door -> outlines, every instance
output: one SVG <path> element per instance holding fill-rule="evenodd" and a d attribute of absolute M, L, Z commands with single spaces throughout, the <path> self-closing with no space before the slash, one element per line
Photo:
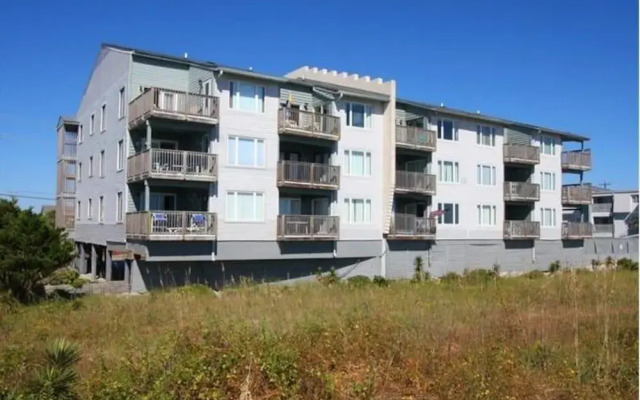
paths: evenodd
<path fill-rule="evenodd" d="M 312 214 L 315 215 L 329 215 L 329 200 L 330 199 L 322 197 L 324 198 L 317 198 L 312 200 Z"/>
<path fill-rule="evenodd" d="M 208 134 L 204 134 L 201 140 L 201 151 L 207 153 L 209 153 L 210 149 L 210 139 Z"/>
<path fill-rule="evenodd" d="M 176 198 L 175 194 L 159 193 L 150 193 L 150 205 L 149 210 L 176 211 Z"/>
<path fill-rule="evenodd" d="M 202 94 L 206 97 L 203 97 L 202 102 L 203 116 L 211 116 L 211 105 L 212 85 L 212 81 L 209 79 L 204 82 L 202 88 Z"/>
<path fill-rule="evenodd" d="M 422 159 L 420 160 L 410 161 L 405 163 L 405 169 L 408 171 L 414 172 L 429 173 L 429 164 L 428 164 L 426 159 Z"/>

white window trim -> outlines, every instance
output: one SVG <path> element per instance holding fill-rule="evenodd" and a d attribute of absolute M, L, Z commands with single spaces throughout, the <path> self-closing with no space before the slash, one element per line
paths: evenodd
<path fill-rule="evenodd" d="M 247 81 L 235 80 L 233 81 L 229 81 L 229 87 L 228 89 L 231 100 L 231 105 L 228 104 L 230 110 L 255 114 L 266 114 L 266 101 L 267 95 L 266 90 L 266 86 L 251 82 Z M 238 88 L 238 84 L 245 84 L 254 86 L 257 89 L 254 89 L 254 99 L 256 102 L 256 110 L 248 110 L 240 109 L 239 104 L 239 100 L 240 98 Z M 259 95 L 259 91 L 262 90 L 263 94 L 262 102 L 262 106 L 260 108 Z M 232 86 L 234 90 L 234 94 L 231 91 Z M 236 93 L 238 94 L 236 98 Z"/>
<path fill-rule="evenodd" d="M 437 140 L 442 140 L 451 142 L 455 142 L 459 141 L 459 130 L 458 121 L 452 119 L 446 118 L 436 119 L 436 134 Z M 452 135 L 452 139 L 444 139 L 444 121 L 452 122 L 452 128 L 453 130 Z M 442 132 L 441 138 L 439 132 Z"/>
<path fill-rule="evenodd" d="M 75 216 L 78 221 L 81 219 L 82 209 L 82 202 L 81 200 L 77 200 L 76 207 L 76 213 L 75 211 L 76 216 Z"/>
<path fill-rule="evenodd" d="M 90 156 L 89 158 L 89 162 L 88 175 L 86 175 L 90 178 L 93 177 L 93 160 L 94 162 L 93 156 Z"/>
<path fill-rule="evenodd" d="M 345 165 L 344 171 L 344 175 L 346 176 L 358 178 L 370 178 L 372 175 L 372 169 L 373 165 L 372 156 L 372 152 L 367 150 L 359 149 L 345 149 L 343 153 L 343 163 L 345 161 L 344 157 L 348 157 L 348 165 Z M 365 163 L 363 167 L 364 173 L 363 175 L 357 175 L 352 173 L 353 169 L 353 161 L 352 156 L 353 152 L 362 152 L 364 155 L 364 161 Z M 369 162 L 367 166 L 367 154 L 369 157 Z"/>
<path fill-rule="evenodd" d="M 105 211 L 104 196 L 102 195 L 98 197 L 98 222 L 102 224 L 105 222 Z"/>
<path fill-rule="evenodd" d="M 556 173 L 554 172 L 540 171 L 540 190 L 544 192 L 555 192 L 557 189 Z M 545 174 L 549 174 L 549 178 L 551 182 L 552 189 L 545 188 L 545 180 L 544 178 Z"/>
<path fill-rule="evenodd" d="M 437 225 L 452 226 L 460 226 L 460 203 L 444 201 L 435 204 L 437 210 L 445 210 L 444 204 L 451 204 L 453 207 L 452 214 L 453 212 L 453 223 L 446 223 L 444 217 L 444 212 L 440 217 L 436 218 Z M 456 214 L 456 205 L 458 210 Z M 442 222 L 439 222 L 441 218 Z M 456 223 L 456 219 L 459 221 Z"/>
<path fill-rule="evenodd" d="M 119 89 L 118 96 L 118 119 L 120 120 L 125 117 L 126 111 L 126 91 L 125 86 L 123 86 Z"/>
<path fill-rule="evenodd" d="M 117 192 L 116 195 L 116 208 L 115 212 L 116 220 L 116 224 L 123 224 L 125 211 L 124 213 L 124 192 Z M 122 208 L 120 211 L 120 206 L 122 203 Z"/>
<path fill-rule="evenodd" d="M 477 164 L 476 169 L 476 180 L 477 186 L 488 187 L 493 187 L 497 186 L 497 169 L 494 165 L 486 164 Z M 483 183 L 482 184 L 478 178 L 483 176 L 483 171 L 481 170 L 485 167 L 489 167 L 491 170 L 491 181 L 493 181 L 489 184 Z"/>
<path fill-rule="evenodd" d="M 116 157 L 117 155 L 116 164 L 116 172 L 120 172 L 124 170 L 124 164 L 126 163 L 125 152 L 125 141 L 124 139 L 120 139 L 117 143 L 117 152 Z M 122 143 L 122 146 L 119 145 Z"/>
<path fill-rule="evenodd" d="M 477 206 L 478 226 L 483 227 L 497 227 L 497 206 L 489 204 L 478 204 Z M 483 216 L 483 209 L 487 207 L 491 208 L 490 209 L 490 219 L 489 224 L 485 222 Z"/>
<path fill-rule="evenodd" d="M 92 207 L 92 200 L 90 197 L 87 202 L 87 218 L 88 220 L 92 220 L 92 216 L 93 212 Z"/>
<path fill-rule="evenodd" d="M 460 166 L 458 161 L 448 160 L 438 160 L 436 164 L 438 169 L 437 174 L 437 183 L 456 185 L 460 184 Z M 442 172 L 442 168 L 445 163 L 453 163 L 453 175 L 454 181 L 446 181 L 442 180 L 443 176 Z"/>
<path fill-rule="evenodd" d="M 89 132 L 90 136 L 94 134 L 95 132 L 95 113 L 92 113 L 90 117 Z"/>
<path fill-rule="evenodd" d="M 227 166 L 235 168 L 263 169 L 265 169 L 267 164 L 266 155 L 267 157 L 266 140 L 261 138 L 247 136 L 235 135 L 229 135 L 227 138 L 227 151 L 226 158 Z M 254 141 L 254 165 L 242 165 L 238 164 L 238 154 L 239 146 L 238 144 L 240 139 L 249 139 Z M 236 152 L 235 156 L 236 164 L 230 164 L 229 151 L 230 148 L 229 143 L 234 137 L 236 140 L 236 144 L 235 148 Z M 256 165 L 258 158 L 258 150 L 257 141 L 262 141 L 263 145 L 262 147 L 263 151 L 262 158 L 264 162 L 264 165 Z"/>
<path fill-rule="evenodd" d="M 100 133 L 104 133 L 106 131 L 107 127 L 106 123 L 107 113 L 107 104 L 106 102 L 101 105 L 100 112 Z"/>
<path fill-rule="evenodd" d="M 369 198 L 345 197 L 343 201 L 343 213 L 344 211 L 344 202 L 348 203 L 348 207 L 347 214 L 344 218 L 344 222 L 349 225 L 354 226 L 360 226 L 371 225 L 373 222 L 373 201 Z M 363 210 L 365 221 L 360 222 L 356 222 L 352 220 L 351 212 L 354 202 L 355 201 L 363 200 Z M 367 213 L 366 215 L 367 207 L 367 202 L 369 205 L 369 210 L 368 221 L 366 221 Z"/>
<path fill-rule="evenodd" d="M 372 105 L 364 103 L 352 101 L 347 101 L 343 103 L 343 108 L 345 112 L 345 126 L 347 127 L 360 129 L 367 130 L 373 130 L 373 122 L 374 108 Z M 352 112 L 354 104 L 363 106 L 364 112 L 364 126 L 361 127 L 353 125 L 353 112 Z M 367 126 L 367 121 L 369 122 L 369 126 Z M 366 116 L 368 111 L 368 117 Z"/>
<path fill-rule="evenodd" d="M 488 148 L 496 148 L 496 128 L 492 126 L 488 125 L 478 124 L 476 128 L 477 129 L 476 134 L 476 142 L 477 146 Z M 491 144 L 487 145 L 482 143 L 483 135 L 482 128 L 490 128 L 490 140 Z"/>
<path fill-rule="evenodd" d="M 264 192 L 259 191 L 237 190 L 227 190 L 226 194 L 225 203 L 225 222 L 230 223 L 250 223 L 248 224 L 264 223 L 266 219 L 265 198 L 266 196 Z M 229 196 L 232 192 L 236 194 L 236 202 L 234 203 L 236 219 L 238 214 L 237 205 L 237 194 L 252 194 L 254 199 L 254 207 L 256 206 L 257 205 L 256 200 L 257 195 L 261 195 L 262 218 L 261 220 L 247 220 L 229 219 Z M 256 214 L 256 209 L 254 208 L 254 214 Z"/>
<path fill-rule="evenodd" d="M 101 150 L 99 154 L 99 160 L 98 171 L 99 175 L 97 175 L 101 178 L 105 178 L 106 155 L 105 150 Z"/>
<path fill-rule="evenodd" d="M 540 224 L 541 228 L 555 228 L 558 226 L 557 223 L 557 217 L 556 208 L 545 207 L 540 209 L 539 215 L 540 219 Z M 551 225 L 547 225 L 546 226 L 544 217 L 545 211 L 549 211 L 551 212 L 550 217 L 551 215 Z"/>
<path fill-rule="evenodd" d="M 84 141 L 84 137 L 83 124 L 79 124 L 78 133 L 78 144 L 82 144 Z"/>
<path fill-rule="evenodd" d="M 556 148 L 557 142 L 556 137 L 547 135 L 541 135 L 540 138 L 540 154 L 546 156 L 553 157 L 557 156 Z M 552 144 L 551 150 L 551 154 L 547 153 L 544 152 L 545 144 L 545 139 L 548 139 L 552 141 L 551 146 Z"/>

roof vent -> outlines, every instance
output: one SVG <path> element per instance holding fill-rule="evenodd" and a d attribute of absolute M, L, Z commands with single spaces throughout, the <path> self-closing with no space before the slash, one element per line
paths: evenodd
<path fill-rule="evenodd" d="M 253 71 L 253 67 L 251 66 L 249 66 L 248 70 L 251 71 Z"/>
<path fill-rule="evenodd" d="M 444 103 L 441 102 L 440 105 L 440 107 L 444 108 Z"/>
<path fill-rule="evenodd" d="M 187 59 L 188 58 L 188 54 L 186 51 L 184 54 L 184 58 Z"/>
<path fill-rule="evenodd" d="M 480 110 L 476 110 L 476 114 L 481 114 Z"/>

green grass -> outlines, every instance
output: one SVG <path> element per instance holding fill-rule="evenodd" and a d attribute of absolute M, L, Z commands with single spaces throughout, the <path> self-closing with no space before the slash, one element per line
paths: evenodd
<path fill-rule="evenodd" d="M 357 286 L 346 282 L 329 286 L 313 283 L 293 287 L 271 286 L 251 286 L 225 291 L 220 298 L 205 290 L 178 290 L 133 297 L 91 297 L 71 302 L 55 302 L 0 310 L 0 393 L 26 391 L 47 348 L 55 339 L 64 338 L 79 346 L 77 394 L 84 399 L 362 399 L 630 399 L 638 398 L 638 272 L 619 271 L 576 274 L 565 272 L 547 278 L 457 279 L 439 283 L 391 282 L 388 287 L 361 282 Z"/>

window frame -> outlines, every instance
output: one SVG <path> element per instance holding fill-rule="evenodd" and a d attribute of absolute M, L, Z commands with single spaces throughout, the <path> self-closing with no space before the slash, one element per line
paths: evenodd
<path fill-rule="evenodd" d="M 437 210 L 440 211 L 445 210 L 445 213 L 443 213 L 437 217 L 437 225 L 458 226 L 460 225 L 460 204 L 453 202 L 437 202 Z M 446 210 L 445 205 L 452 205 L 452 223 L 446 223 L 445 218 Z"/>
<path fill-rule="evenodd" d="M 225 222 L 232 223 L 264 223 L 266 219 L 265 212 L 265 193 L 261 191 L 239 190 L 227 190 L 225 201 Z M 253 197 L 253 211 L 254 219 L 246 220 L 238 219 L 238 194 L 251 194 Z M 235 201 L 233 205 L 235 218 L 230 217 L 230 194 L 234 194 Z M 257 206 L 262 207 L 262 219 L 256 219 L 257 213 Z M 260 204 L 258 204 L 257 196 L 260 195 Z"/>
<path fill-rule="evenodd" d="M 105 221 L 105 212 L 104 197 L 102 194 L 99 198 L 98 209 L 99 207 L 98 214 L 98 222 L 100 223 L 104 223 Z"/>
<path fill-rule="evenodd" d="M 117 143 L 117 160 L 116 171 L 119 172 L 123 171 L 124 167 L 125 160 L 124 153 L 124 139 L 120 139 Z"/>
<path fill-rule="evenodd" d="M 90 132 L 89 132 L 91 137 L 95 132 L 95 113 L 92 113 L 90 117 L 90 126 L 89 128 Z"/>
<path fill-rule="evenodd" d="M 82 162 L 78 162 L 77 168 L 76 173 L 77 171 L 77 175 L 76 178 L 78 182 L 81 182 L 82 180 Z"/>
<path fill-rule="evenodd" d="M 436 134 L 438 140 L 444 140 L 452 142 L 459 142 L 459 130 L 458 121 L 453 119 L 447 118 L 438 118 L 436 122 L 436 130 L 437 136 Z M 444 122 L 451 122 L 452 126 L 452 138 L 448 139 L 444 137 Z"/>
<path fill-rule="evenodd" d="M 359 149 L 345 149 L 343 153 L 344 172 L 345 176 L 366 178 L 372 176 L 372 155 L 370 151 Z M 359 153 L 363 153 L 363 174 L 359 175 L 352 172 L 354 163 L 353 156 L 353 152 Z"/>
<path fill-rule="evenodd" d="M 266 168 L 266 152 L 266 140 L 262 138 L 251 137 L 247 136 L 235 135 L 229 135 L 227 138 L 227 165 L 229 166 L 241 168 L 257 168 L 262 169 Z M 238 163 L 239 159 L 239 143 L 241 139 L 248 140 L 252 140 L 254 148 L 253 155 L 253 165 L 243 165 Z M 230 153 L 231 149 L 230 142 L 235 139 L 235 162 L 233 165 L 230 161 Z M 263 165 L 257 164 L 258 158 L 258 142 L 262 142 L 262 157 Z"/>
<path fill-rule="evenodd" d="M 82 204 L 81 200 L 77 200 L 76 204 L 75 217 L 77 221 L 80 221 L 82 212 Z"/>
<path fill-rule="evenodd" d="M 104 133 L 106 131 L 107 127 L 106 122 L 107 106 L 106 102 L 101 105 L 100 114 L 100 133 Z"/>
<path fill-rule="evenodd" d="M 78 144 L 79 144 L 83 143 L 84 139 L 83 124 L 79 124 L 78 131 Z"/>
<path fill-rule="evenodd" d="M 478 226 L 483 227 L 493 227 L 497 226 L 497 206 L 489 204 L 478 204 L 477 206 Z M 487 223 L 484 219 L 484 214 L 483 212 L 485 208 L 489 208 L 489 217 L 490 221 Z"/>
<path fill-rule="evenodd" d="M 266 86 L 246 81 L 238 80 L 229 81 L 229 101 L 228 105 L 230 109 L 237 111 L 262 114 L 266 114 Z M 255 109 L 253 110 L 244 109 L 240 108 L 240 93 L 239 89 L 240 85 L 250 85 L 254 87 L 254 93 Z M 260 95 L 262 100 L 260 103 Z"/>
<path fill-rule="evenodd" d="M 556 208 L 544 207 L 540 209 L 540 226 L 543 228 L 553 228 L 557 227 L 557 217 Z M 548 211 L 549 213 L 550 225 L 546 224 L 545 217 L 545 212 Z"/>
<path fill-rule="evenodd" d="M 119 89 L 118 96 L 118 118 L 119 120 L 125 117 L 125 113 L 126 95 L 125 86 L 123 86 Z"/>
<path fill-rule="evenodd" d="M 556 137 L 548 135 L 541 135 L 540 138 L 540 153 L 544 155 L 551 156 L 555 156 L 556 154 L 556 146 L 557 142 Z M 546 146 L 551 146 L 550 149 L 550 153 L 546 152 L 545 150 Z M 547 141 L 551 141 L 548 144 Z"/>
<path fill-rule="evenodd" d="M 124 220 L 124 204 L 123 200 L 124 196 L 122 191 L 116 193 L 116 223 L 118 224 L 122 224 Z"/>
<path fill-rule="evenodd" d="M 438 174 L 438 183 L 453 184 L 460 184 L 460 175 L 459 173 L 460 169 L 458 161 L 446 160 L 437 160 Z M 443 172 L 443 168 L 446 163 L 452 163 L 452 169 L 453 181 L 444 181 L 443 178 L 444 177 Z"/>
<path fill-rule="evenodd" d="M 556 173 L 554 172 L 540 171 L 540 190 L 546 192 L 555 192 L 557 189 L 556 182 L 557 184 L 556 177 Z M 545 176 L 548 176 L 549 180 L 548 182 L 545 178 Z M 546 185 L 544 184 L 546 183 L 550 183 L 550 185 Z M 552 189 L 547 188 L 550 186 L 551 188 Z"/>
<path fill-rule="evenodd" d="M 365 129 L 369 130 L 373 129 L 373 111 L 374 109 L 372 105 L 364 103 L 353 101 L 346 101 L 342 103 L 345 114 L 345 126 L 354 128 Z M 363 126 L 353 125 L 353 105 L 363 106 Z"/>
<path fill-rule="evenodd" d="M 497 186 L 497 169 L 494 165 L 486 164 L 477 164 L 476 173 L 476 180 L 478 186 L 487 186 L 492 187 Z M 484 175 L 483 170 L 485 168 L 489 168 L 491 177 L 490 178 L 491 182 L 489 184 L 485 183 L 483 179 Z"/>
<path fill-rule="evenodd" d="M 89 163 L 88 176 L 89 178 L 93 177 L 93 156 L 89 156 Z"/>
<path fill-rule="evenodd" d="M 89 198 L 87 204 L 87 218 L 88 220 L 92 220 L 93 215 L 92 204 L 92 200 L 93 199 Z"/>
<path fill-rule="evenodd" d="M 496 147 L 496 128 L 492 126 L 488 125 L 478 124 L 476 128 L 477 128 L 476 133 L 476 145 L 483 147 Z M 486 133 L 483 131 L 485 127 L 489 130 L 488 135 L 489 139 L 489 144 L 485 144 L 483 143 Z"/>
<path fill-rule="evenodd" d="M 373 223 L 373 213 L 372 200 L 369 198 L 365 198 L 345 197 L 343 201 L 343 213 L 346 213 L 346 216 L 343 215 L 345 224 L 354 225 L 369 225 Z M 363 221 L 355 221 L 355 205 L 357 201 L 362 201 L 363 213 Z"/>

